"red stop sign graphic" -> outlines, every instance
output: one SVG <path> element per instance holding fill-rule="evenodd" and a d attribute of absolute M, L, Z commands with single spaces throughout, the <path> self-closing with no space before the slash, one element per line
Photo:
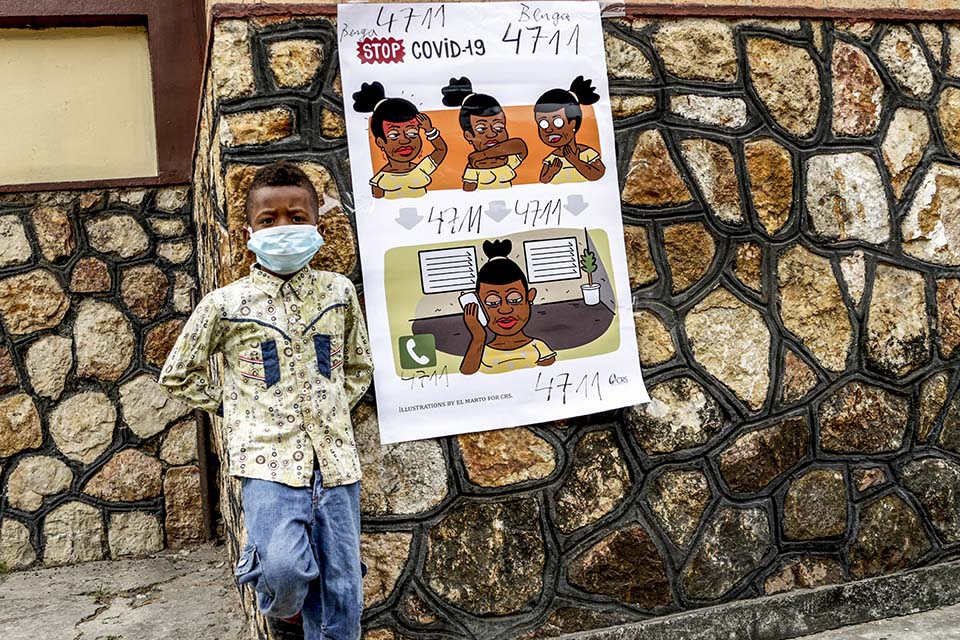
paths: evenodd
<path fill-rule="evenodd" d="M 392 38 L 367 38 L 358 42 L 358 56 L 361 62 L 370 64 L 379 63 L 398 63 L 403 61 L 405 53 L 403 41 L 390 37 Z"/>

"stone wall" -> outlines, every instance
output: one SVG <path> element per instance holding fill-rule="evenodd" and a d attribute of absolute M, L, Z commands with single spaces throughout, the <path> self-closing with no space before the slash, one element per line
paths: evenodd
<path fill-rule="evenodd" d="M 737 599 L 884 574 L 957 556 L 960 540 L 960 175 L 960 30 L 952 25 L 821 21 L 638 19 L 605 21 L 626 237 L 640 352 L 653 402 L 646 406 L 550 424 L 379 447 L 375 407 L 365 400 L 353 415 L 363 458 L 363 556 L 372 569 L 365 582 L 367 638 L 538 638 Z M 324 214 L 327 244 L 317 263 L 359 281 L 333 24 L 326 17 L 262 17 L 217 21 L 202 117 L 194 204 L 202 239 L 201 276 L 206 289 L 245 274 L 242 195 L 256 165 L 282 158 L 301 163 L 335 206 Z M 242 511 L 235 483 L 227 482 L 221 495 L 233 555 L 242 542 Z M 252 617 L 259 637 L 267 637 L 262 620 Z"/>
<path fill-rule="evenodd" d="M 154 380 L 188 313 L 196 286 L 190 188 L 186 185 L 165 188 L 0 194 L 0 502 L 0 570 L 146 554 L 204 538 L 194 415 L 185 405 L 168 398 Z"/>

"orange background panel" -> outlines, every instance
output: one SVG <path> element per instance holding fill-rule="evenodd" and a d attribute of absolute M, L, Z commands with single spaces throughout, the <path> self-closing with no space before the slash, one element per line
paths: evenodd
<path fill-rule="evenodd" d="M 438 129 L 448 146 L 447 156 L 431 177 L 432 182 L 427 191 L 450 189 L 462 189 L 462 179 L 468 154 L 474 151 L 473 146 L 465 140 L 459 124 L 459 108 L 423 112 L 430 117 L 434 127 Z M 512 184 L 523 184 L 538 183 L 543 159 L 555 150 L 540 141 L 532 105 L 508 106 L 503 108 L 507 118 L 507 131 L 511 137 L 520 137 L 527 143 L 528 156 L 516 171 L 517 175 Z M 601 149 L 593 106 L 582 106 L 583 119 L 576 137 L 578 143 L 589 146 L 599 151 L 606 166 L 610 167 L 612 161 L 607 158 L 606 150 Z M 385 164 L 385 157 L 375 142 L 372 131 L 369 135 L 370 150 L 374 174 Z M 432 152 L 432 144 L 421 135 L 423 142 L 423 152 L 417 159 Z"/>

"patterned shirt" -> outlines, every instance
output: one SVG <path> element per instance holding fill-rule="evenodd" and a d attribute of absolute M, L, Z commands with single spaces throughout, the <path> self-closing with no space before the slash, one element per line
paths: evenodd
<path fill-rule="evenodd" d="M 297 487 L 310 486 L 315 451 L 325 487 L 356 483 L 362 475 L 349 412 L 369 387 L 373 368 L 367 335 L 353 284 L 344 276 L 306 267 L 285 281 L 252 265 L 250 275 L 204 296 L 188 320 L 164 366 L 159 382 L 191 405 L 210 411 L 222 410 L 227 445 L 228 471 L 231 475 L 270 480 Z M 208 359 L 218 352 L 224 357 L 222 390 L 211 382 Z"/>

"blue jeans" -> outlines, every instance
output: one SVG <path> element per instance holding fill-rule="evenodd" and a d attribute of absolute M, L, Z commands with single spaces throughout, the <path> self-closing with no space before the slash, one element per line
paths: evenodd
<path fill-rule="evenodd" d="M 360 620 L 363 608 L 362 576 L 363 570 L 359 551 L 360 537 L 359 482 L 343 486 L 323 488 L 319 471 L 315 471 L 312 487 L 293 487 L 275 482 L 250 478 L 240 479 L 248 541 L 237 563 L 236 576 L 240 584 L 251 583 L 257 594 L 258 609 L 266 616 L 287 618 L 302 612 L 305 640 L 358 640 L 360 636 Z"/>

